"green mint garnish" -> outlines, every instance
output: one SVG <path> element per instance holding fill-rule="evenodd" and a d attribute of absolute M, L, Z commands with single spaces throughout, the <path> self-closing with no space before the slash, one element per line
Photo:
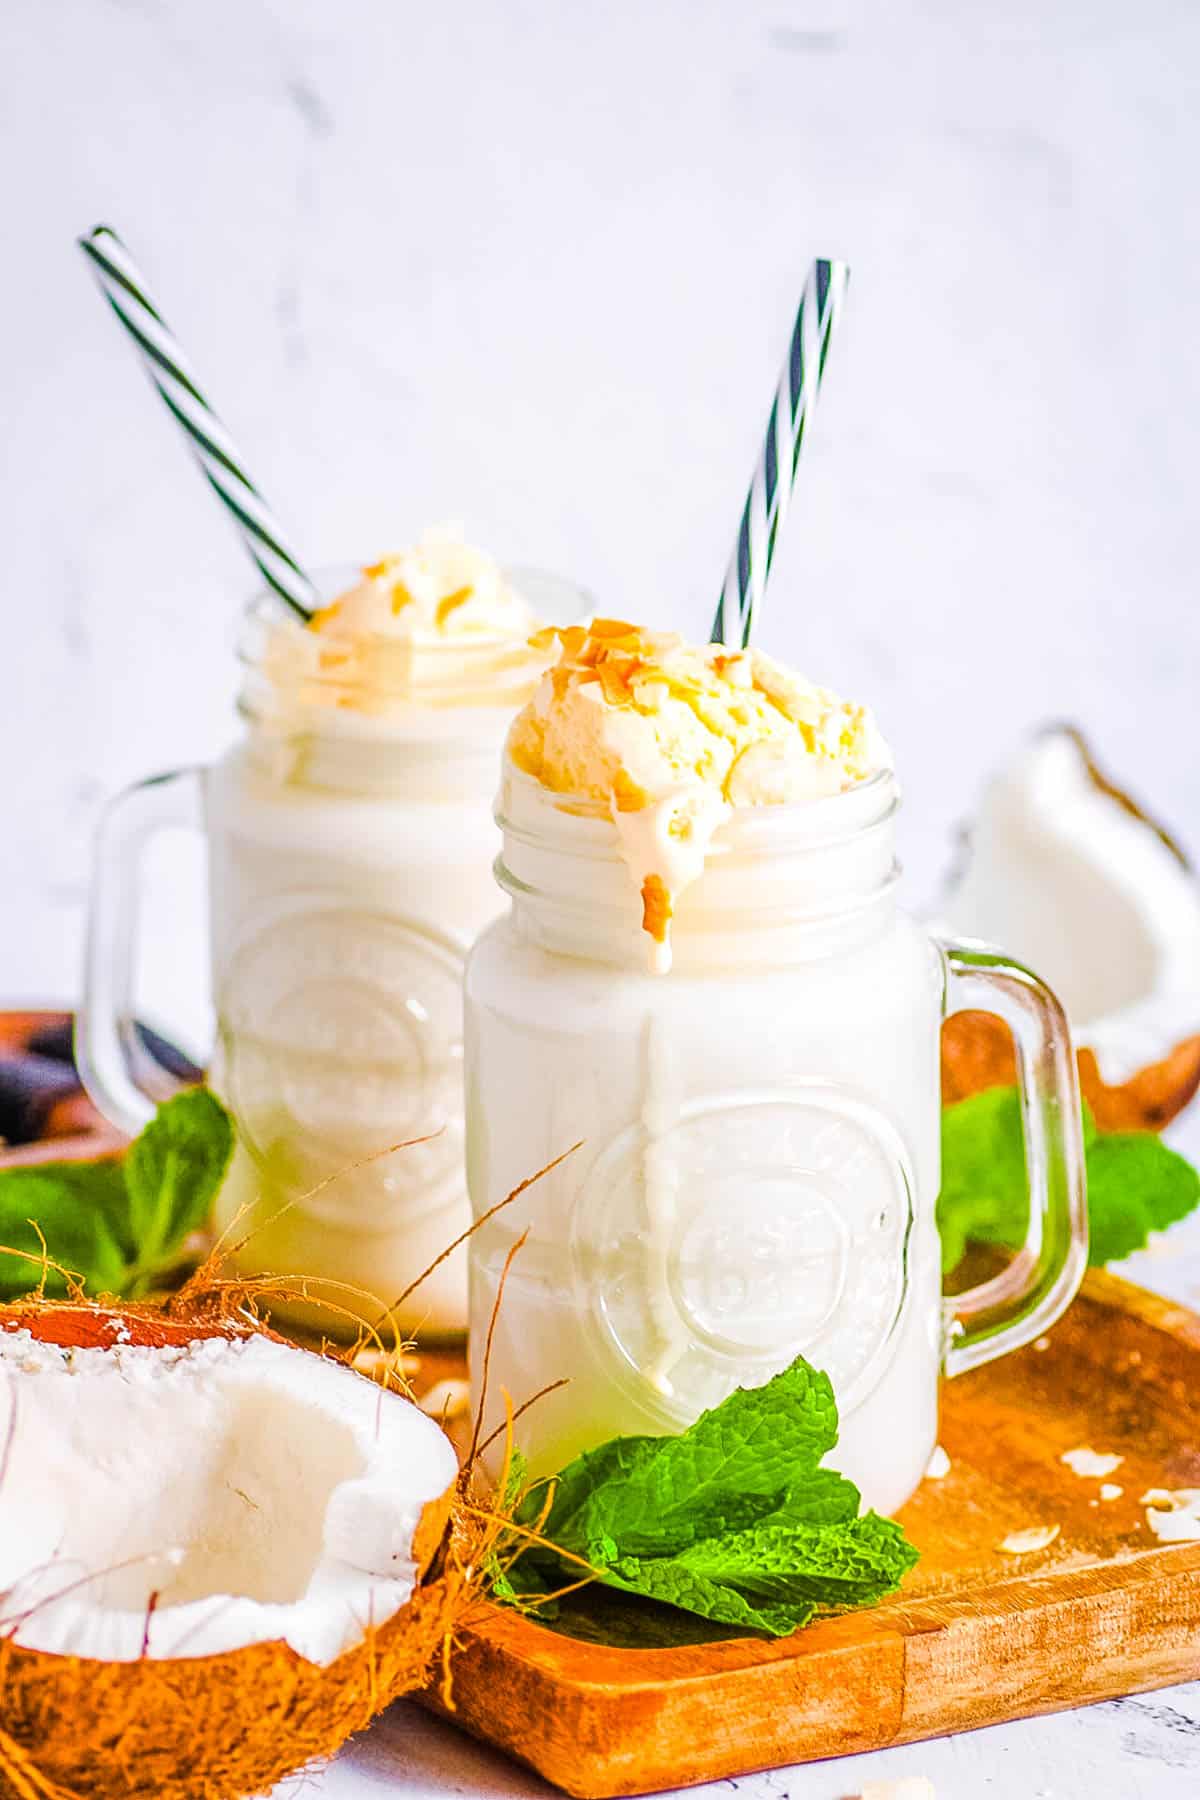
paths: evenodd
<path fill-rule="evenodd" d="M 946 1107 L 942 1115 L 942 1187 L 937 1209 L 946 1271 L 957 1266 L 969 1242 L 1015 1248 L 1025 1240 L 1028 1210 L 1020 1105 L 1016 1089 L 1009 1086 L 992 1088 Z M 1189 1215 L 1200 1202 L 1200 1173 L 1152 1133 L 1099 1133 L 1085 1107 L 1084 1128 L 1090 1233 L 1090 1263 L 1096 1267 L 1125 1257 L 1146 1245 L 1150 1236 Z"/>
<path fill-rule="evenodd" d="M 41 1282 L 43 1247 L 50 1260 L 78 1276 L 88 1292 L 132 1297 L 143 1293 L 178 1261 L 185 1239 L 205 1224 L 232 1152 L 233 1128 L 227 1112 L 207 1089 L 190 1089 L 164 1104 L 122 1159 L 69 1163 L 44 1163 L 0 1171 L 0 1245 L 25 1255 L 0 1255 L 0 1299 L 24 1294 Z M 65 1279 L 51 1267 L 44 1288 L 51 1297 L 66 1293 Z"/>
<path fill-rule="evenodd" d="M 918 1556 L 898 1525 L 871 1512 L 860 1517 L 860 1495 L 853 1483 L 818 1464 L 837 1444 L 839 1419 L 829 1378 L 800 1358 L 760 1388 L 737 1390 L 678 1436 L 618 1438 L 574 1460 L 554 1480 L 551 1503 L 537 1530 L 555 1549 L 521 1548 L 495 1590 L 498 1599 L 530 1602 L 580 1579 L 582 1558 L 597 1584 L 663 1603 L 726 1626 L 782 1636 L 797 1630 L 819 1609 L 871 1604 L 894 1590 Z M 516 1510 L 517 1524 L 536 1525 L 546 1507 L 547 1483 L 532 1486 Z"/>

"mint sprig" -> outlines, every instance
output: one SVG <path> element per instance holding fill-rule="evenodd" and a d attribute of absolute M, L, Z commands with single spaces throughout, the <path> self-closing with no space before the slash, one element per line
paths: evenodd
<path fill-rule="evenodd" d="M 945 1270 L 956 1268 L 969 1242 L 1015 1249 L 1024 1242 L 1029 1219 L 1020 1103 L 1015 1087 L 991 1088 L 942 1109 L 942 1187 L 937 1207 Z M 1083 1118 L 1092 1267 L 1122 1259 L 1145 1246 L 1151 1234 L 1183 1219 L 1200 1204 L 1200 1173 L 1152 1133 L 1099 1133 L 1086 1107 Z"/>
<path fill-rule="evenodd" d="M 136 1298 L 178 1263 L 186 1239 L 205 1224 L 233 1149 L 233 1127 L 227 1112 L 209 1091 L 197 1087 L 159 1106 L 156 1116 L 120 1160 L 39 1164 L 0 1170 L 0 1245 L 22 1254 L 0 1256 L 0 1298 L 14 1298 L 42 1282 L 44 1258 L 79 1277 L 86 1291 Z M 46 1269 L 45 1293 L 58 1297 L 67 1291 L 67 1282 L 54 1266 Z"/>
<path fill-rule="evenodd" d="M 574 1460 L 554 1480 L 547 1510 L 547 1483 L 534 1484 L 515 1510 L 516 1524 L 534 1527 L 545 1542 L 522 1550 L 519 1532 L 512 1534 L 516 1550 L 494 1592 L 510 1602 L 534 1601 L 587 1575 L 603 1586 L 666 1604 L 725 1626 L 783 1636 L 806 1624 L 818 1609 L 869 1604 L 894 1590 L 918 1556 L 898 1525 L 873 1513 L 860 1516 L 860 1494 L 852 1482 L 818 1464 L 838 1443 L 838 1415 L 829 1378 L 800 1358 L 760 1388 L 737 1390 L 678 1436 L 618 1438 Z"/>

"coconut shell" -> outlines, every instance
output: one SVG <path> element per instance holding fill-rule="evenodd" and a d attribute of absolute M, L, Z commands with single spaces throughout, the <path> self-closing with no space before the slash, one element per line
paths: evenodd
<path fill-rule="evenodd" d="M 324 1668 L 306 1661 L 285 1643 L 258 1644 L 216 1656 L 107 1663 L 23 1649 L 0 1635 L 0 1800 L 223 1800 L 262 1794 L 312 1760 L 328 1757 L 394 1699 L 423 1685 L 470 1598 L 470 1563 L 447 1534 L 454 1488 L 425 1507 L 414 1541 L 414 1557 L 424 1577 L 408 1603 L 355 1647 Z M 165 1348 L 216 1335 L 248 1335 L 261 1328 L 246 1321 L 223 1325 L 167 1317 L 154 1307 L 58 1306 L 34 1301 L 0 1310 L 0 1329 L 28 1329 L 42 1341 L 85 1347 L 110 1347 L 117 1341 Z"/>
<path fill-rule="evenodd" d="M 1163 1059 L 1145 1067 L 1123 1084 L 1105 1084 L 1092 1049 L 1080 1047 L 1077 1056 L 1082 1094 L 1101 1132 L 1160 1131 L 1190 1102 L 1200 1088 L 1200 1034 L 1183 1040 Z M 1014 1084 L 1016 1080 L 1015 1050 L 1010 1029 L 996 1014 L 966 1010 L 948 1017 L 942 1028 L 941 1051 L 942 1098 L 946 1105 L 995 1086 Z"/>

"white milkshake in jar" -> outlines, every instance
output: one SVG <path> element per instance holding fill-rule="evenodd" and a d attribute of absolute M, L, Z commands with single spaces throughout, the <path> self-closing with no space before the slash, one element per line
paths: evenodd
<path fill-rule="evenodd" d="M 833 1464 L 857 1482 L 867 1503 L 891 1511 L 915 1488 L 935 1441 L 943 1311 L 934 1209 L 938 1185 L 938 1035 L 945 977 L 937 949 L 895 906 L 893 831 L 897 792 L 887 751 L 868 715 L 754 652 L 734 653 L 601 620 L 563 635 L 560 660 L 512 728 L 498 811 L 505 842 L 497 870 L 513 906 L 482 937 L 467 965 L 468 1178 L 477 1215 L 580 1138 L 584 1146 L 471 1239 L 471 1342 L 483 1343 L 507 1250 L 528 1225 L 496 1322 L 488 1392 L 521 1403 L 548 1383 L 569 1378 L 519 1421 L 518 1438 L 542 1473 L 614 1435 L 677 1430 L 738 1385 L 756 1385 L 800 1353 L 831 1376 L 843 1421 Z"/>
<path fill-rule="evenodd" d="M 501 904 L 490 873 L 497 840 L 491 813 L 495 760 L 513 710 L 529 696 L 548 658 L 528 640 L 539 619 L 524 591 L 453 531 L 435 531 L 411 550 L 368 568 L 305 627 L 267 598 L 252 607 L 242 645 L 244 738 L 204 779 L 212 890 L 212 958 L 219 1031 L 211 1080 L 238 1122 L 238 1148 L 216 1212 L 241 1272 L 316 1278 L 310 1290 L 355 1318 L 375 1319 L 470 1223 L 462 1165 L 461 974 L 466 950 Z M 466 1326 L 466 1265 L 460 1250 L 398 1309 L 401 1329 L 445 1336 Z M 562 615 L 576 611 L 578 595 L 548 578 L 531 576 L 520 586 Z M 337 1315 L 288 1303 L 278 1309 L 330 1331 Z"/>

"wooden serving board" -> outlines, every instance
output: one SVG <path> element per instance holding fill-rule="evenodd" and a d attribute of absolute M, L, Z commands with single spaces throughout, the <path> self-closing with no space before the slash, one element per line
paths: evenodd
<path fill-rule="evenodd" d="M 458 1724 L 523 1760 L 572 1795 L 597 1797 L 638 1794 L 771 1767 L 869 1750 L 1077 1705 L 1200 1676 L 1200 1543 L 1159 1544 L 1138 1501 L 1147 1488 L 1200 1487 L 1200 1317 L 1117 1279 L 1095 1272 L 1047 1341 L 945 1385 L 940 1438 L 952 1464 L 943 1480 L 927 1480 L 900 1516 L 922 1557 L 896 1598 L 874 1609 L 818 1622 L 785 1641 L 734 1639 L 680 1648 L 618 1648 L 571 1639 L 514 1613 L 488 1608 L 465 1631 L 453 1664 L 453 1716 Z M 1079 1478 L 1059 1458 L 1081 1445 L 1126 1458 L 1109 1480 L 1124 1489 L 1119 1499 L 1099 1500 L 1100 1480 Z M 1014 1531 L 1057 1523 L 1061 1534 L 1047 1550 L 1022 1556 L 1003 1554 L 997 1544 Z"/>
<path fill-rule="evenodd" d="M 1161 1545 L 1149 1530 L 1139 1498 L 1149 1488 L 1200 1487 L 1200 1317 L 1114 1277 L 1092 1273 L 1068 1313 L 1043 1343 L 944 1385 L 940 1439 L 952 1464 L 943 1480 L 927 1480 L 899 1516 L 922 1556 L 897 1597 L 875 1609 L 818 1622 L 785 1641 L 730 1638 L 670 1649 L 645 1647 L 655 1617 L 594 1589 L 586 1617 L 625 1648 L 568 1637 L 513 1612 L 482 1606 L 464 1629 L 452 1663 L 455 1722 L 526 1762 L 569 1793 L 599 1800 L 873 1749 L 1064 1708 L 1200 1676 L 1200 1542 Z M 0 1162 L 113 1153 L 122 1141 L 87 1117 L 78 1134 L 0 1154 Z M 1125 1457 L 1110 1479 L 1123 1489 L 1119 1499 L 1099 1500 L 1100 1480 L 1080 1478 L 1061 1462 L 1062 1452 L 1084 1446 Z M 0 1056 L 22 1056 L 31 1032 L 61 1020 L 0 1013 Z M 996 1547 L 1012 1531 L 1057 1524 L 1060 1536 L 1043 1551 L 1014 1558 Z M 414 1379 L 418 1390 L 464 1370 L 452 1350 L 420 1350 Z M 426 1703 L 445 1711 L 438 1691 Z"/>

